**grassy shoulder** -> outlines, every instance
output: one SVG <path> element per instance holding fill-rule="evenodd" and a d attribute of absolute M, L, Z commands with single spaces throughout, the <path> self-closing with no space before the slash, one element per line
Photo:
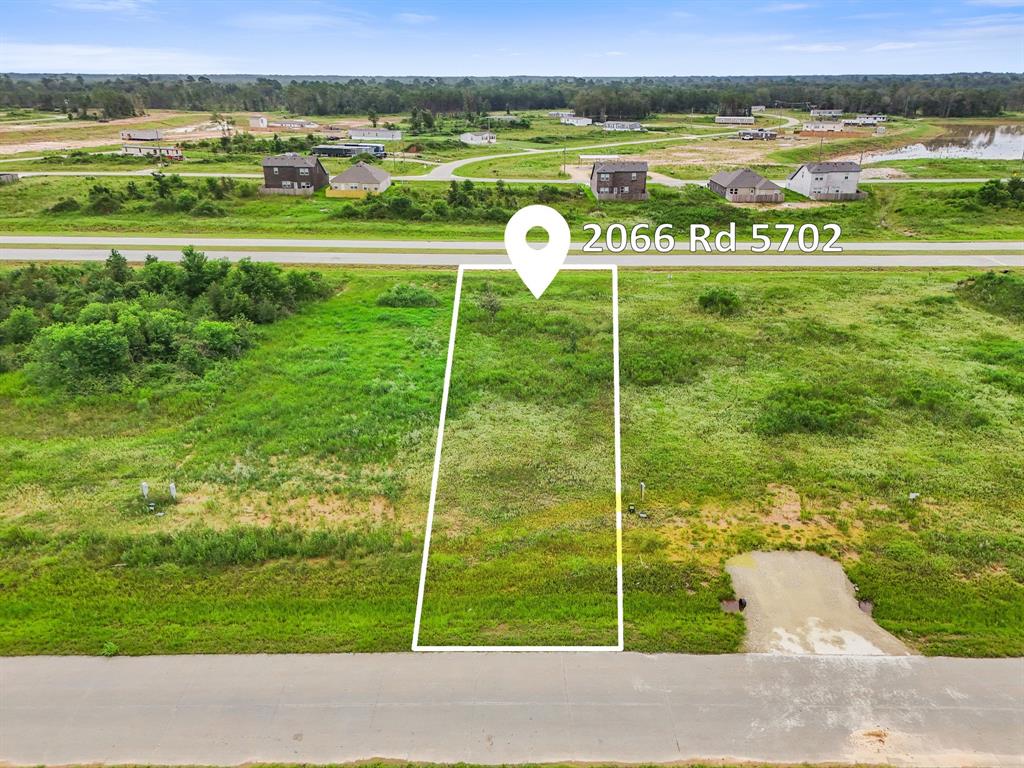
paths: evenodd
<path fill-rule="evenodd" d="M 624 543 L 626 648 L 645 651 L 730 652 L 741 647 L 743 619 L 720 612 L 717 602 L 732 592 L 723 561 L 751 549 L 809 549 L 839 560 L 875 607 L 878 622 L 924 653 L 976 656 L 1024 654 L 1024 475 L 1016 458 L 1024 451 L 1024 331 L 1018 309 L 1021 273 L 984 280 L 976 270 L 905 271 L 623 271 L 620 276 L 624 503 L 637 503 L 637 483 L 647 482 L 646 520 L 627 516 Z M 450 270 L 325 269 L 325 279 L 338 293 L 262 329 L 257 345 L 238 359 L 221 360 L 199 375 L 154 379 L 122 390 L 75 397 L 31 385 L 18 370 L 0 375 L 0 538 L 0 653 L 124 653 L 405 650 L 410 642 L 454 280 Z M 438 638 L 530 639 L 599 627 L 607 592 L 599 481 L 606 410 L 603 347 L 607 287 L 581 273 L 541 304 L 492 282 L 500 304 L 492 316 L 478 289 L 469 290 L 444 456 L 442 530 L 427 619 Z M 149 513 L 137 494 L 144 479 L 162 516 Z M 551 488 L 542 486 L 552 467 L 567 467 Z M 165 489 L 172 478 L 179 490 L 174 504 Z"/>
<path fill-rule="evenodd" d="M 706 224 L 714 231 L 736 222 L 740 240 L 748 239 L 752 224 L 840 224 L 845 238 L 869 241 L 915 239 L 932 240 L 1018 240 L 1024 237 L 1024 210 L 1016 206 L 986 204 L 979 199 L 980 184 L 918 185 L 866 185 L 866 199 L 847 203 L 791 203 L 781 206 L 733 206 L 704 188 L 693 186 L 679 189 L 652 187 L 649 201 L 642 203 L 596 201 L 584 187 L 575 185 L 507 184 L 424 182 L 395 183 L 385 194 L 360 203 L 326 198 L 322 192 L 309 198 L 257 195 L 255 181 L 180 180 L 170 186 L 147 179 L 59 177 L 36 177 L 0 187 L 0 229 L 11 234 L 179 234 L 324 238 L 463 240 L 502 240 L 506 221 L 516 209 L 536 202 L 553 206 L 567 218 L 575 239 L 585 240 L 584 223 L 672 224 L 677 233 L 685 233 L 691 224 Z"/>
<path fill-rule="evenodd" d="M 990 160 L 946 158 L 942 159 L 924 159 L 888 161 L 866 164 L 865 168 L 881 167 L 897 169 L 912 178 L 1003 178 L 1021 174 L 1024 169 L 1024 164 L 1019 160 Z"/>

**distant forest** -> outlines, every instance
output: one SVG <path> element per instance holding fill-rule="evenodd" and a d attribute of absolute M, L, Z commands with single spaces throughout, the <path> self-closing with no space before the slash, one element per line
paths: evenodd
<path fill-rule="evenodd" d="M 852 112 L 879 112 L 907 116 L 973 117 L 997 115 L 1006 110 L 1024 110 L 1024 73 L 959 73 L 939 75 L 884 75 L 745 77 L 574 78 L 550 77 L 454 78 L 389 78 L 213 76 L 156 75 L 152 76 L 0 75 L 0 107 L 62 111 L 78 116 L 98 112 L 108 119 L 142 114 L 149 109 L 176 109 L 214 112 L 239 111 L 282 111 L 304 115 L 406 113 L 416 108 L 438 114 L 478 114 L 485 111 L 572 108 L 582 115 L 613 118 L 645 118 L 655 113 L 684 112 L 741 114 L 753 104 L 781 107 L 837 108 Z"/>

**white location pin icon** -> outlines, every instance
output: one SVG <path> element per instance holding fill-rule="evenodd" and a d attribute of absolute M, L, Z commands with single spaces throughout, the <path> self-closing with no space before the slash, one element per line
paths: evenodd
<path fill-rule="evenodd" d="M 539 299 L 562 267 L 568 254 L 571 239 L 569 226 L 560 213 L 551 207 L 540 205 L 530 205 L 517 211 L 506 225 L 504 236 L 505 247 L 512 264 L 523 281 L 535 297 Z M 534 248 L 526 240 L 527 233 L 536 226 L 544 229 L 548 235 L 548 242 L 543 248 Z"/>

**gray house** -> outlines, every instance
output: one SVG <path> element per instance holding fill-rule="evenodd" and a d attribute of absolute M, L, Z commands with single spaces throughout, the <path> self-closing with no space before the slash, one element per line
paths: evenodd
<path fill-rule="evenodd" d="M 749 169 L 719 172 L 709 179 L 708 188 L 730 202 L 778 203 L 783 202 L 784 196 L 782 188 Z"/>
<path fill-rule="evenodd" d="M 646 181 L 648 166 L 647 161 L 627 160 L 604 160 L 594 162 L 590 178 L 590 187 L 598 200 L 646 200 L 648 196 L 646 189 Z"/>
<path fill-rule="evenodd" d="M 326 186 L 329 182 L 329 175 L 317 156 L 302 156 L 295 153 L 286 153 L 281 155 L 263 158 L 262 164 L 264 184 L 259 191 L 266 194 L 311 195 L 317 190 Z"/>

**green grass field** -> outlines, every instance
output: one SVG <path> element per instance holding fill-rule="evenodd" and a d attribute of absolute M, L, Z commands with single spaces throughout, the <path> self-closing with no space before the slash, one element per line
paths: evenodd
<path fill-rule="evenodd" d="M 717 608 L 732 591 L 722 564 L 731 554 L 754 549 L 810 549 L 837 559 L 872 601 L 880 624 L 926 654 L 1017 655 L 1024 653 L 1024 410 L 1024 328 L 1010 306 L 955 290 L 971 269 L 905 271 L 623 271 L 620 276 L 624 504 L 637 503 L 637 482 L 647 482 L 646 521 L 627 515 L 624 536 L 626 647 L 644 651 L 730 652 L 741 647 L 743 620 Z M 454 283 L 452 270 L 326 269 L 337 295 L 263 329 L 258 345 L 240 359 L 219 362 L 202 377 L 147 381 L 127 391 L 76 398 L 35 388 L 20 371 L 0 376 L 0 653 L 98 653 L 108 641 L 121 653 L 375 651 L 409 648 Z M 505 276 L 467 280 L 439 497 L 436 560 L 431 559 L 423 641 L 605 639 L 608 617 L 607 433 L 608 276 L 568 272 L 539 303 Z M 436 300 L 436 306 L 382 307 L 377 298 L 397 284 L 417 285 Z M 148 513 L 137 492 L 141 480 L 149 481 L 161 517 Z M 173 478 L 180 494 L 172 505 L 165 487 Z"/>
<path fill-rule="evenodd" d="M 328 199 L 321 193 L 310 198 L 264 197 L 233 198 L 217 205 L 224 215 L 194 216 L 187 211 L 157 212 L 148 201 L 128 202 L 119 211 L 98 213 L 87 208 L 89 188 L 98 183 L 116 190 L 126 189 L 130 179 L 113 177 L 33 177 L 0 188 L 0 231 L 23 234 L 76 234 L 80 233 L 178 235 L 183 232 L 240 237 L 266 235 L 281 237 L 464 240 L 501 240 L 509 212 L 534 201 L 550 204 L 565 215 L 576 239 L 586 240 L 582 225 L 589 222 L 672 224 L 683 237 L 691 224 L 704 223 L 714 230 L 736 221 L 740 240 L 747 240 L 753 223 L 840 224 L 846 239 L 880 241 L 913 238 L 936 240 L 1018 240 L 1024 237 L 1024 209 L 981 205 L 974 196 L 979 184 L 919 185 L 866 185 L 867 198 L 856 202 L 785 208 L 769 207 L 756 209 L 732 206 L 706 189 L 695 187 L 676 189 L 653 187 L 647 203 L 597 202 L 588 194 L 571 194 L 574 188 L 560 185 L 552 196 L 544 196 L 537 185 L 510 185 L 504 208 L 449 209 L 442 215 L 433 214 L 434 204 L 445 199 L 449 185 L 443 182 L 397 182 L 382 197 L 386 202 L 407 194 L 417 210 L 429 213 L 412 219 L 398 212 L 365 218 L 349 213 L 344 200 Z M 69 196 L 84 206 L 75 212 L 53 213 L 46 209 Z"/>

